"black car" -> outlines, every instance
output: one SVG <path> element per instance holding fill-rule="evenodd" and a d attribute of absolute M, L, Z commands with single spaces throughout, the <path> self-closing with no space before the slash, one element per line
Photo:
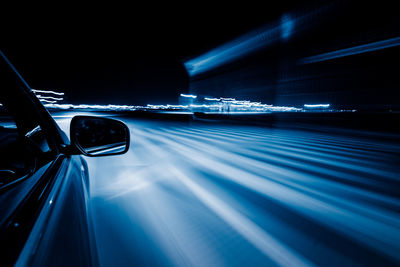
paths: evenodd
<path fill-rule="evenodd" d="M 97 265 L 96 244 L 89 211 L 89 181 L 87 164 L 80 155 L 93 156 L 115 155 L 125 153 L 129 148 L 129 130 L 122 122 L 101 117 L 77 116 L 72 119 L 70 130 L 71 142 L 24 80 L 0 50 L 0 198 L 0 229 L 1 249 L 0 266 L 14 265 L 21 266 L 88 266 Z"/>

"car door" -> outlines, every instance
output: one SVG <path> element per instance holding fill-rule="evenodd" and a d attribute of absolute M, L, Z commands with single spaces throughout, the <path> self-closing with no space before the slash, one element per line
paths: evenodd
<path fill-rule="evenodd" d="M 96 265 L 96 252 L 94 238 L 91 231 L 88 209 L 88 174 L 86 162 L 78 155 L 66 155 L 62 152 L 62 148 L 69 145 L 69 141 L 59 128 L 46 110 L 30 90 L 27 84 L 0 51 L 0 98 L 2 118 L 9 119 L 5 123 L 14 127 L 2 127 L 0 135 L 8 134 L 6 146 L 0 147 L 0 178 L 4 182 L 0 184 L 0 236 L 2 257 L 0 265 L 5 266 L 13 265 L 22 266 L 28 265 L 49 266 L 89 266 Z"/>

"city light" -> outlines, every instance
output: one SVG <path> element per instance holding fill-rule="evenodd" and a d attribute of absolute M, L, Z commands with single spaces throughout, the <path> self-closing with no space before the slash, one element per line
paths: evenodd
<path fill-rule="evenodd" d="M 92 104 L 75 104 L 57 103 L 58 99 L 54 97 L 43 97 L 39 95 L 39 100 L 43 102 L 45 107 L 49 108 L 66 110 L 71 109 L 86 109 L 110 111 L 136 111 L 134 110 L 150 111 L 161 110 L 159 111 L 187 112 L 224 113 L 233 115 L 255 113 L 289 112 L 305 112 L 310 109 L 325 109 L 332 106 L 329 104 L 304 104 L 304 108 L 302 108 L 291 106 L 277 106 L 270 104 L 266 104 L 259 102 L 255 102 L 248 100 L 238 100 L 234 98 L 222 97 L 200 97 L 200 100 L 196 95 L 186 94 L 180 94 L 181 97 L 196 99 L 195 102 L 180 104 L 147 104 L 146 106 L 134 105 L 118 105 L 110 104 L 106 105 Z M 343 112 L 350 111 L 354 112 L 356 110 L 328 110 L 331 111 Z"/>
<path fill-rule="evenodd" d="M 326 108 L 330 107 L 330 104 L 304 104 L 304 107 L 307 108 Z"/>
<path fill-rule="evenodd" d="M 52 100 L 59 101 L 63 100 L 63 98 L 58 98 L 50 96 L 35 95 L 40 99 L 48 99 Z"/>
<path fill-rule="evenodd" d="M 38 99 L 42 102 L 53 104 L 57 102 L 57 101 L 52 100 L 40 99 Z"/>
<path fill-rule="evenodd" d="M 64 95 L 64 93 L 63 92 L 59 92 L 53 91 L 44 90 L 30 89 L 35 93 L 45 93 L 57 95 Z"/>
<path fill-rule="evenodd" d="M 48 108 L 59 109 L 67 110 L 70 109 L 93 109 L 98 110 L 119 111 L 133 111 L 139 109 L 144 107 L 139 106 L 119 105 L 111 105 L 113 104 L 105 105 L 100 105 L 94 104 L 96 105 L 84 104 L 80 104 L 76 105 L 72 104 L 62 104 L 50 103 L 48 104 L 44 104 L 44 106 Z M 46 100 L 42 100 L 40 101 L 44 101 Z"/>
<path fill-rule="evenodd" d="M 180 96 L 190 98 L 196 99 L 198 97 L 196 95 L 184 94 L 180 94 Z"/>

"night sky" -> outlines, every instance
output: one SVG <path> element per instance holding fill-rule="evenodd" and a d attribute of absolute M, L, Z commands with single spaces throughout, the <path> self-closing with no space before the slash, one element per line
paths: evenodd
<path fill-rule="evenodd" d="M 3 16 L 8 15 L 2 29 L 1 48 L 31 86 L 38 89 L 65 91 L 69 103 L 121 104 L 176 103 L 178 94 L 188 90 L 188 76 L 182 64 L 184 60 L 202 53 L 251 30 L 280 17 L 284 12 L 310 5 L 309 1 L 305 2 L 293 1 L 280 1 L 279 5 L 259 3 L 216 5 L 203 2 L 189 2 L 184 6 L 161 5 L 154 3 L 143 6 L 98 5 L 94 6 L 58 6 L 36 7 L 25 14 L 18 9 L 7 14 L 3 8 Z"/>

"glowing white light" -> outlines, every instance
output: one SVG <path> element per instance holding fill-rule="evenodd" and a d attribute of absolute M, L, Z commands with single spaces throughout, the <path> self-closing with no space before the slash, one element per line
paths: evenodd
<path fill-rule="evenodd" d="M 193 98 L 194 99 L 198 97 L 196 95 L 184 94 L 180 94 L 180 96 L 189 98 Z"/>
<path fill-rule="evenodd" d="M 326 108 L 330 107 L 330 104 L 304 104 L 304 107 L 307 108 Z"/>
<path fill-rule="evenodd" d="M 40 99 L 47 99 L 59 101 L 63 100 L 63 98 L 58 98 L 50 96 L 46 96 L 38 95 L 36 96 Z"/>
<path fill-rule="evenodd" d="M 51 91 L 43 90 L 32 89 L 33 92 L 36 93 L 46 93 L 58 95 L 64 95 L 64 93 L 62 92 Z"/>
<path fill-rule="evenodd" d="M 81 104 L 77 105 L 69 104 L 58 104 L 55 102 L 63 98 L 49 97 L 38 96 L 41 102 L 46 102 L 44 105 L 49 108 L 62 109 L 91 109 L 109 111 L 123 111 L 146 110 L 157 110 L 166 111 L 168 110 L 184 112 L 194 112 L 199 111 L 207 113 L 227 113 L 231 114 L 260 113 L 283 112 L 302 112 L 307 111 L 308 108 L 329 108 L 331 104 L 304 104 L 304 108 L 300 108 L 287 106 L 276 106 L 269 104 L 264 104 L 260 102 L 253 102 L 249 100 L 236 100 L 235 98 L 211 97 L 205 97 L 204 101 L 218 101 L 216 102 L 207 102 L 182 105 L 173 105 L 169 104 L 159 105 L 148 104 L 145 106 L 121 105 L 115 105 L 111 104 L 107 105 L 99 105 Z M 196 99 L 197 95 L 179 94 L 181 96 Z"/>
<path fill-rule="evenodd" d="M 135 110 L 139 108 L 144 108 L 139 106 L 118 105 L 95 105 L 81 104 L 77 105 L 69 104 L 55 104 L 56 100 L 52 103 L 48 104 L 44 104 L 44 106 L 48 108 L 63 109 L 96 109 L 100 110 L 121 111 L 127 111 L 127 110 L 131 111 Z M 44 100 L 43 100 L 41 101 L 46 101 Z"/>

